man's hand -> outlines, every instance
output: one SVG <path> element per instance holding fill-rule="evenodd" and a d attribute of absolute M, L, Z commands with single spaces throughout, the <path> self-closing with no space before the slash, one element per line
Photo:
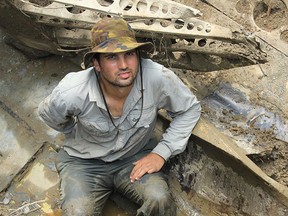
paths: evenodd
<path fill-rule="evenodd" d="M 136 165 L 135 166 L 132 171 L 130 177 L 132 183 L 136 181 L 134 180 L 139 180 L 141 177 L 147 173 L 152 174 L 150 173 L 158 172 L 163 166 L 165 162 L 164 158 L 163 158 L 159 155 L 155 153 L 149 153 L 149 154 L 145 156 L 139 160 L 132 164 Z"/>

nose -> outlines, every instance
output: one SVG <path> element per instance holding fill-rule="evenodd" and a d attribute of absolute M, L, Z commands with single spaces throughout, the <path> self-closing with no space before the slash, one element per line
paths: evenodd
<path fill-rule="evenodd" d="M 118 60 L 118 65 L 119 69 L 124 70 L 125 70 L 129 67 L 128 66 L 127 62 L 124 56 L 120 56 Z"/>

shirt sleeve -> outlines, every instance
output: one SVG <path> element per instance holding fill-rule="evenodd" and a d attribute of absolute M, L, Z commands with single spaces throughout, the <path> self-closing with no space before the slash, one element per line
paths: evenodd
<path fill-rule="evenodd" d="M 170 157 L 178 154 L 184 151 L 188 142 L 188 140 L 191 134 L 193 129 L 200 118 L 201 110 L 200 102 L 198 101 L 196 97 L 184 83 L 173 72 L 166 68 L 163 68 L 163 73 L 160 92 L 159 109 L 162 108 L 166 110 L 171 114 L 172 120 L 168 128 L 167 128 L 158 144 L 153 150 L 152 152 L 156 153 L 162 157 L 166 160 Z"/>
<path fill-rule="evenodd" d="M 38 107 L 38 113 L 41 118 L 47 125 L 56 130 L 60 132 L 66 133 L 70 133 L 73 129 L 75 125 L 77 122 L 76 116 L 77 114 L 72 106 L 68 101 L 67 99 L 67 95 L 60 90 L 61 88 L 62 83 L 60 81 L 60 83 L 52 92 L 52 93 L 41 102 Z"/>

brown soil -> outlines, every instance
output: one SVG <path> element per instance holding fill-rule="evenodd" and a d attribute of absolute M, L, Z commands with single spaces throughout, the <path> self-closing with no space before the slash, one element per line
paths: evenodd
<path fill-rule="evenodd" d="M 282 184 L 288 186 L 288 147 L 287 142 L 284 142 L 276 138 L 272 127 L 268 130 L 260 130 L 252 124 L 247 128 L 240 127 L 236 124 L 230 123 L 236 121 L 245 122 L 242 116 L 234 113 L 229 110 L 223 110 L 222 115 L 219 119 L 215 119 L 215 112 L 212 110 L 202 106 L 202 112 L 204 116 L 224 128 L 236 139 L 241 136 L 244 137 L 252 136 L 255 138 L 251 142 L 252 145 L 259 146 L 264 149 L 261 153 L 248 155 L 267 175 Z M 240 76 L 239 71 L 233 69 L 228 71 L 205 73 L 194 73 L 192 74 L 194 81 L 194 87 L 198 90 L 199 98 L 203 97 L 203 98 L 218 89 L 222 82 L 231 83 L 241 83 L 243 88 L 243 83 L 249 79 L 253 82 L 255 82 L 254 78 L 259 79 L 250 74 L 242 73 Z M 273 104 L 263 102 L 258 96 L 255 84 L 249 83 L 244 87 L 248 89 L 254 88 L 254 93 L 251 94 L 251 102 L 260 105 L 265 105 L 271 110 L 277 110 L 277 114 L 282 112 Z M 267 85 L 268 80 L 261 84 L 262 90 L 266 84 Z M 266 77 L 260 79 L 266 80 Z"/>
<path fill-rule="evenodd" d="M 191 89 L 198 97 L 201 100 L 221 87 L 221 84 L 226 83 L 231 85 L 246 93 L 252 105 L 264 107 L 269 111 L 276 113 L 284 119 L 288 120 L 288 75 L 287 71 L 288 63 L 288 57 L 280 51 L 275 49 L 271 45 L 266 43 L 263 48 L 267 52 L 268 64 L 239 68 L 234 68 L 226 70 L 212 72 L 202 73 L 193 72 L 189 70 L 180 70 L 175 72 L 182 78 L 188 80 L 191 85 Z M 248 155 L 267 175 L 284 185 L 288 186 L 288 147 L 287 143 L 276 138 L 273 128 L 266 130 L 260 130 L 251 123 L 247 129 L 239 126 L 230 122 L 245 120 L 242 116 L 234 113 L 229 110 L 222 110 L 222 116 L 216 120 L 214 111 L 203 106 L 203 116 L 220 125 L 234 138 L 251 135 L 255 138 L 251 142 L 252 145 L 261 147 L 263 151 L 253 154 Z M 236 24 L 240 24 L 246 29 L 252 31 L 256 29 L 260 29 L 271 33 L 279 31 L 279 38 L 288 44 L 288 12 L 287 5 L 281 0 L 268 0 L 258 1 L 240 0 L 235 3 L 238 16 L 230 16 L 236 23 L 227 23 L 227 27 L 234 28 Z M 205 4 L 206 1 L 198 1 L 182 0 L 177 0 L 177 2 L 184 3 L 200 10 L 203 14 L 202 20 L 225 26 L 220 17 L 210 15 L 216 12 Z M 43 6 L 50 3 L 43 1 Z M 226 17 L 226 11 L 221 14 Z M 36 2 L 36 0 L 30 0 L 30 2 Z M 257 25 L 253 27 L 253 22 Z M 278 38 L 273 39 L 278 41 Z"/>
<path fill-rule="evenodd" d="M 287 7 L 283 1 L 281 0 L 265 0 L 257 3 L 254 9 L 253 14 L 255 22 L 258 26 L 264 30 L 268 31 L 272 31 L 278 29 L 282 26 L 287 24 L 288 16 L 288 12 Z M 284 39 L 286 38 L 286 42 L 287 40 L 287 36 L 285 36 Z"/>
<path fill-rule="evenodd" d="M 277 113 L 284 119 L 288 120 L 288 97 L 287 52 L 286 55 L 273 49 L 273 47 L 268 44 L 263 48 L 267 54 L 268 63 L 256 68 L 252 67 L 246 67 L 206 73 L 185 72 L 183 76 L 191 82 L 196 93 L 200 99 L 204 98 L 216 90 L 220 88 L 221 84 L 226 83 L 231 85 L 245 92 L 248 97 L 251 104 L 263 107 L 269 111 Z M 260 130 L 251 124 L 247 129 L 231 123 L 236 120 L 240 121 L 242 117 L 235 114 L 228 110 L 223 110 L 221 118 L 215 120 L 215 112 L 203 106 L 203 115 L 225 128 L 230 135 L 237 139 L 238 136 L 248 137 L 248 135 L 255 138 L 249 142 L 255 146 L 259 146 L 264 150 L 260 153 L 248 155 L 266 174 L 280 183 L 288 186 L 288 147 L 287 143 L 276 138 L 272 127 L 268 130 Z M 229 12 L 234 10 L 228 9 L 220 3 L 212 3 L 218 1 L 209 1 L 218 11 L 241 25 L 246 31 L 259 31 L 274 32 L 279 31 L 279 35 L 275 34 L 267 35 L 273 40 L 281 40 L 287 43 L 283 46 L 288 46 L 288 16 L 287 1 L 277 0 L 247 1 L 249 0 L 235 0 L 235 12 Z M 205 1 L 198 1 L 194 4 L 189 1 L 180 1 L 196 8 L 203 12 L 203 19 L 210 22 L 221 25 L 221 16 L 210 16 L 216 12 L 205 4 Z M 226 26 L 231 26 L 228 22 Z"/>

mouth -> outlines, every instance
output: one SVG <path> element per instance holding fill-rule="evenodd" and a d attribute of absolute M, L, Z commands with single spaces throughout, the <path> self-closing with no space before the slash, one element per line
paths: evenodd
<path fill-rule="evenodd" d="M 122 79 L 128 79 L 129 78 L 131 73 L 129 72 L 121 72 L 121 74 L 120 72 L 118 76 Z"/>

